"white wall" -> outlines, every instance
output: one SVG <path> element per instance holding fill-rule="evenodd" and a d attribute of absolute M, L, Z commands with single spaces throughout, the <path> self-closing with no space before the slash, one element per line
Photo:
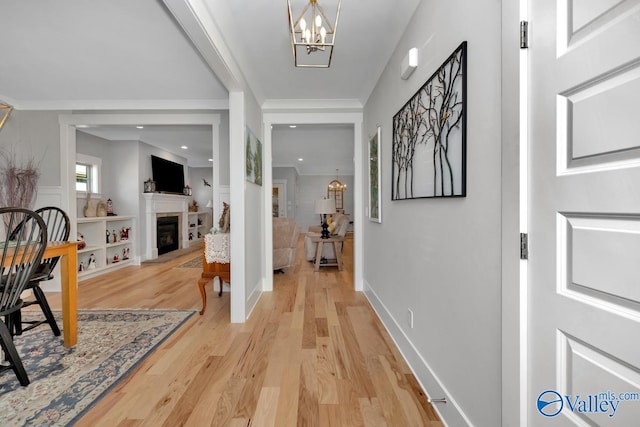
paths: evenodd
<path fill-rule="evenodd" d="M 364 134 L 373 134 L 377 123 L 381 124 L 382 198 L 382 225 L 364 220 L 364 271 L 365 291 L 401 348 L 431 398 L 447 397 L 449 403 L 435 406 L 448 425 L 500 426 L 501 367 L 500 242 L 501 186 L 500 57 L 501 39 L 500 2 L 490 0 L 441 2 L 430 0 L 421 2 L 412 20 L 365 107 Z M 452 199 L 420 199 L 391 202 L 390 184 L 391 174 L 392 117 L 464 39 L 468 41 L 467 174 L 467 197 Z M 400 79 L 400 63 L 411 47 L 419 47 L 420 65 L 407 81 Z M 410 329 L 408 323 L 408 308 L 414 312 L 414 328 Z M 365 157 L 367 144 L 364 140 L 362 148 Z M 365 168 L 362 182 L 368 182 Z"/>

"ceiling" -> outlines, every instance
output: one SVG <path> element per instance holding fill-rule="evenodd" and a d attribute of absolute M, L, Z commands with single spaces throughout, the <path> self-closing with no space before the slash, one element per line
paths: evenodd
<path fill-rule="evenodd" d="M 95 110 L 114 110 L 223 109 L 228 105 L 228 92 L 194 48 L 161 0 L 113 0 L 105 1 L 67 0 L 63 2 L 0 0 L 0 26 L 4 35 L 0 64 L 0 100 L 13 105 L 18 109 Z M 294 67 L 289 39 L 286 0 L 261 0 L 249 2 L 236 0 L 205 0 L 223 36 L 225 43 L 261 105 L 270 100 L 350 100 L 364 105 L 420 0 L 370 0 L 365 2 L 346 0 L 342 4 L 332 65 L 329 69 L 302 69 Z M 188 145 L 205 149 L 210 143 L 197 128 L 165 129 L 177 141 L 189 141 Z M 145 142 L 162 147 L 183 156 L 178 143 L 173 143 L 154 128 L 137 133 Z M 121 128 L 100 129 L 102 138 L 128 139 L 137 137 Z M 328 12 L 335 10 L 336 0 L 318 0 Z M 293 14 L 297 15 L 307 0 L 292 0 Z M 203 157 L 199 154 L 186 156 L 190 164 Z M 321 158 L 313 153 L 302 154 L 310 159 Z M 186 133 L 182 136 L 174 136 L 180 130 Z M 278 159 L 274 157 L 274 163 L 286 163 Z M 343 153 L 337 157 L 344 158 L 350 154 Z M 199 143 L 198 133 L 204 138 Z"/>
<path fill-rule="evenodd" d="M 298 125 L 293 129 L 286 125 L 274 125 L 272 129 L 272 167 L 295 167 L 300 175 L 326 175 L 335 176 L 338 172 L 342 175 L 354 175 L 354 129 L 353 125 L 340 124 L 312 125 Z"/>
<path fill-rule="evenodd" d="M 140 141 L 165 150 L 185 158 L 190 167 L 211 167 L 212 149 L 212 126 L 200 125 L 146 125 L 141 129 L 135 126 L 128 126 L 102 125 L 79 129 L 77 131 L 93 135 L 111 141 Z"/>

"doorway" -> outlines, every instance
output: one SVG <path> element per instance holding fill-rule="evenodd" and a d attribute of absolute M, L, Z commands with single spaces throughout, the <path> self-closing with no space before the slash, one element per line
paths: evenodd
<path fill-rule="evenodd" d="M 61 192 L 62 196 L 61 207 L 69 214 L 71 225 L 71 236 L 75 236 L 77 232 L 77 204 L 75 187 L 76 137 L 76 126 L 134 126 L 142 124 L 157 125 L 207 125 L 212 127 L 211 141 L 214 157 L 219 159 L 220 147 L 219 139 L 220 119 L 220 114 L 194 113 L 148 114 L 141 114 L 63 114 L 59 116 L 60 130 L 60 143 L 61 163 L 60 167 L 61 179 Z M 138 243 L 142 241 L 143 232 L 147 233 L 143 206 L 139 204 L 130 208 L 130 212 L 137 212 L 138 219 L 134 237 Z M 131 182 L 131 189 L 142 194 L 143 188 L 142 178 L 140 182 Z M 214 168 L 214 185 L 219 185 L 220 179 L 216 174 L 220 173 L 219 168 Z M 231 315 L 233 319 L 235 308 L 240 304 L 234 304 L 234 299 L 239 297 L 232 294 Z M 220 194 L 214 194 L 214 201 L 219 200 Z M 142 248 L 138 247 L 140 252 L 142 254 Z M 146 178 L 148 174 L 142 177 Z"/>
<path fill-rule="evenodd" d="M 522 87 L 520 106 L 522 112 L 520 177 L 521 231 L 528 234 L 528 260 L 520 262 L 520 287 L 504 286 L 503 296 L 515 309 L 503 306 L 503 318 L 513 320 L 513 325 L 503 324 L 503 341 L 506 349 L 517 340 L 518 350 L 504 353 L 503 378 L 509 377 L 509 360 L 518 355 L 519 374 L 506 381 L 503 388 L 503 419 L 510 419 L 521 425 L 546 425 L 552 421 L 565 425 L 633 424 L 640 416 L 639 402 L 628 402 L 619 396 L 639 397 L 640 349 L 636 341 L 626 339 L 640 335 L 640 298 L 637 292 L 638 263 L 636 254 L 640 252 L 639 227 L 640 200 L 632 189 L 640 178 L 640 160 L 635 119 L 640 111 L 634 96 L 638 92 L 640 49 L 635 41 L 640 37 L 640 29 L 637 25 L 640 13 L 636 2 L 560 2 L 549 1 L 529 2 L 527 11 L 535 32 L 528 42 L 534 49 L 520 51 L 520 68 Z M 584 403 L 594 398 L 608 397 L 605 410 L 593 411 Z M 519 414 L 513 414 L 510 405 L 510 390 L 519 396 Z M 518 272 L 502 270 L 514 277 Z M 510 226 L 503 221 L 503 231 Z"/>
<path fill-rule="evenodd" d="M 265 130 L 263 151 L 264 155 L 264 179 L 267 189 L 273 185 L 272 130 L 272 125 L 297 124 L 347 124 L 353 126 L 353 165 L 354 169 L 353 202 L 354 207 L 352 216 L 354 233 L 354 288 L 359 291 L 363 291 L 362 270 L 362 237 L 361 233 L 362 211 L 356 207 L 362 206 L 362 152 L 361 148 L 362 140 L 362 113 L 276 113 L 264 112 L 263 121 Z M 272 271 L 273 260 L 272 256 L 273 232 L 271 224 L 271 214 L 264 219 L 269 222 L 264 224 L 265 236 L 265 278 L 264 291 L 271 291 L 273 287 L 273 276 L 268 272 Z M 272 205 L 272 196 L 269 192 L 265 192 L 264 207 L 267 212 L 271 211 Z M 325 194 L 327 185 L 325 182 L 323 194 Z"/>

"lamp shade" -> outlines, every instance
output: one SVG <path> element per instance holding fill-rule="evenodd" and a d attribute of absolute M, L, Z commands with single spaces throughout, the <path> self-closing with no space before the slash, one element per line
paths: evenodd
<path fill-rule="evenodd" d="M 320 214 L 331 214 L 336 212 L 335 199 L 320 199 L 315 201 L 315 213 Z"/>

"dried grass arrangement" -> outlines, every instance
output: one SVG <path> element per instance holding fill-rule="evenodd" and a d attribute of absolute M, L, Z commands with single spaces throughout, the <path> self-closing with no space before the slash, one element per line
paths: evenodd
<path fill-rule="evenodd" d="M 33 209 L 37 192 L 37 186 L 39 178 L 39 163 L 32 158 L 21 164 L 17 163 L 15 152 L 0 151 L 0 206 L 15 207 L 20 207 L 29 209 Z"/>

